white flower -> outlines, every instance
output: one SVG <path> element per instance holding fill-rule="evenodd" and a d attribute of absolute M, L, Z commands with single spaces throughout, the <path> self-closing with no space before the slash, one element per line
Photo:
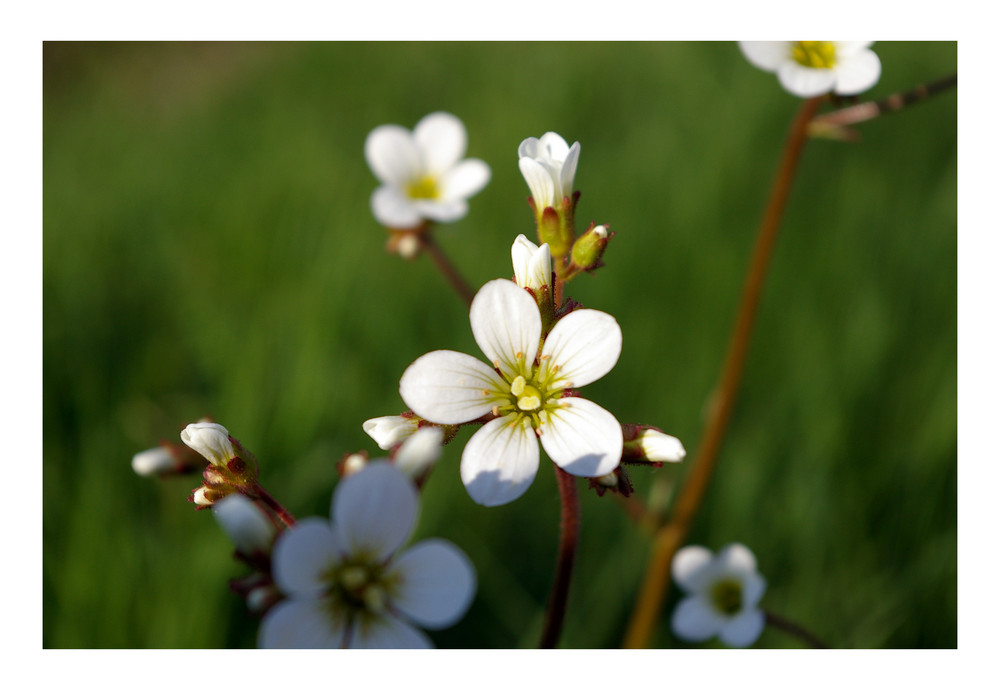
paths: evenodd
<path fill-rule="evenodd" d="M 388 450 L 400 443 L 414 433 L 418 427 L 419 420 L 413 417 L 391 416 L 385 416 L 366 420 L 363 424 L 363 429 L 377 444 L 381 450 Z"/>
<path fill-rule="evenodd" d="M 365 154 L 368 164 L 382 185 L 372 193 L 371 207 L 376 219 L 385 226 L 397 229 L 407 229 L 419 226 L 425 219 L 441 222 L 452 222 L 461 218 L 469 211 L 466 199 L 481 190 L 490 179 L 490 167 L 478 158 L 461 160 L 466 150 L 466 131 L 461 121 L 450 113 L 436 112 L 421 119 L 412 132 L 398 125 L 381 125 L 368 134 L 365 144 Z"/>
<path fill-rule="evenodd" d="M 529 240 L 521 233 L 516 239 L 511 248 L 511 255 L 516 285 L 534 290 L 550 284 L 552 271 L 551 264 L 551 257 L 548 244 L 543 244 L 539 247 Z"/>
<path fill-rule="evenodd" d="M 442 539 L 428 539 L 396 554 L 415 526 L 419 497 L 412 482 L 389 463 L 373 462 L 360 472 L 340 481 L 333 494 L 331 523 L 319 518 L 307 518 L 282 534 L 275 545 L 272 562 L 274 582 L 288 598 L 273 607 L 263 619 L 258 639 L 262 648 L 427 648 L 433 644 L 413 623 L 431 630 L 453 625 L 467 610 L 475 591 L 475 571 L 462 550 Z"/>
<path fill-rule="evenodd" d="M 239 493 L 232 493 L 214 504 L 212 511 L 218 523 L 240 553 L 251 556 L 257 553 L 265 554 L 270 552 L 272 543 L 277 530 L 274 524 L 252 500 Z"/>
<path fill-rule="evenodd" d="M 575 141 L 571 148 L 561 136 L 553 132 L 548 132 L 540 138 L 531 137 L 522 141 L 518 148 L 519 166 L 529 188 L 536 207 L 536 212 L 541 213 L 547 206 L 559 207 L 564 197 L 572 196 L 573 184 L 580 152 L 580 143 Z"/>
<path fill-rule="evenodd" d="M 190 424 L 181 432 L 180 436 L 183 442 L 206 458 L 211 464 L 225 466 L 236 454 L 231 443 L 228 430 L 220 424 L 200 422 Z"/>
<path fill-rule="evenodd" d="M 839 95 L 853 95 L 866 90 L 877 82 L 881 71 L 880 59 L 869 49 L 873 41 L 743 41 L 738 43 L 745 57 L 754 65 L 766 71 L 776 73 L 782 86 L 793 95 L 806 98 L 822 95 L 831 91 Z"/>
<path fill-rule="evenodd" d="M 686 456 L 686 452 L 680 440 L 655 429 L 642 429 L 637 439 L 643 455 L 646 459 L 652 462 L 681 462 Z"/>
<path fill-rule="evenodd" d="M 539 462 L 538 438 L 550 458 L 562 469 L 577 476 L 598 477 L 613 471 L 620 463 L 623 441 L 621 426 L 612 414 L 582 397 L 562 397 L 565 392 L 601 378 L 613 368 L 620 354 L 623 335 L 613 316 L 595 310 L 577 309 L 559 320 L 540 346 L 542 327 L 539 309 L 529 293 L 509 280 L 495 280 L 485 284 L 474 299 L 470 311 L 471 331 L 490 364 L 461 353 L 441 349 L 422 356 L 407 368 L 400 381 L 400 395 L 416 414 L 438 424 L 463 424 L 491 414 L 495 416 L 472 436 L 462 453 L 461 477 L 472 499 L 486 506 L 508 503 L 525 492 L 535 476 Z"/>
<path fill-rule="evenodd" d="M 154 476 L 173 472 L 177 467 L 177 462 L 168 448 L 163 445 L 139 452 L 134 455 L 131 463 L 133 471 L 137 474 L 143 476 Z"/>
<path fill-rule="evenodd" d="M 419 429 L 411 436 L 403 442 L 393 459 L 395 466 L 409 477 L 416 479 L 422 475 L 433 466 L 440 456 L 442 451 L 443 430 L 439 427 L 426 426 Z"/>
<path fill-rule="evenodd" d="M 758 639 L 766 622 L 764 614 L 757 606 L 766 588 L 766 581 L 757 571 L 756 559 L 751 551 L 741 544 L 729 544 L 713 557 L 712 552 L 702 546 L 688 546 L 679 550 L 672 561 L 672 572 L 674 580 L 687 595 L 674 610 L 671 621 L 672 629 L 677 636 L 689 641 L 703 642 L 717 635 L 725 645 L 733 647 L 747 647 Z"/>

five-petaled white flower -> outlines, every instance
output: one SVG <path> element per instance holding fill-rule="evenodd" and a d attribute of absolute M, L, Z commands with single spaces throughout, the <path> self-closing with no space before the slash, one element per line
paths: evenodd
<path fill-rule="evenodd" d="M 273 574 L 276 585 L 288 598 L 274 606 L 263 619 L 258 643 L 265 648 L 431 648 L 430 639 L 412 624 L 434 630 L 454 624 L 467 611 L 475 591 L 475 571 L 463 552 L 445 539 L 428 539 L 396 554 L 415 526 L 418 509 L 418 493 L 411 480 L 387 462 L 373 462 L 359 472 L 340 481 L 334 492 L 330 522 L 315 517 L 303 520 L 280 536 L 273 550 Z"/>
<path fill-rule="evenodd" d="M 679 550 L 672 561 L 672 572 L 674 580 L 687 595 L 674 610 L 671 620 L 672 629 L 678 637 L 694 642 L 703 642 L 717 635 L 724 644 L 733 647 L 747 647 L 759 638 L 765 623 L 764 613 L 757 606 L 766 588 L 766 581 L 757 571 L 756 559 L 751 551 L 741 544 L 730 544 L 722 549 L 714 557 L 711 551 L 701 546 L 688 546 Z"/>
<path fill-rule="evenodd" d="M 449 113 L 435 112 L 421 119 L 412 132 L 398 125 L 381 125 L 368 134 L 365 144 L 365 156 L 372 171 L 382 184 L 372 193 L 371 206 L 375 218 L 386 227 L 400 230 L 419 227 L 425 220 L 450 223 L 461 218 L 469 211 L 466 199 L 481 190 L 490 179 L 490 167 L 479 159 L 463 159 L 467 142 L 465 127 L 457 117 Z"/>
<path fill-rule="evenodd" d="M 486 506 L 505 504 L 524 494 L 538 470 L 540 441 L 549 457 L 564 471 L 578 476 L 597 477 L 613 471 L 620 462 L 623 444 L 622 427 L 613 415 L 596 404 L 576 396 L 563 397 L 569 391 L 601 378 L 613 368 L 621 352 L 622 333 L 614 317 L 592 309 L 577 309 L 558 320 L 541 345 L 542 325 L 539 309 L 529 293 L 513 282 L 501 279 L 486 283 L 475 296 L 469 313 L 474 338 L 488 360 L 488 365 L 467 354 L 442 349 L 423 355 L 407 368 L 400 381 L 400 394 L 411 410 L 427 420 L 441 424 L 463 424 L 487 416 L 494 417 L 473 435 L 463 450 L 460 475 L 472 499 Z"/>
<path fill-rule="evenodd" d="M 577 141 L 570 147 L 560 135 L 554 132 L 548 132 L 540 138 L 531 137 L 522 141 L 518 149 L 519 167 L 531 192 L 536 208 L 536 213 L 540 213 L 547 207 L 559 207 L 565 197 L 571 196 L 573 192 L 573 184 L 580 152 L 580 145 Z"/>
<path fill-rule="evenodd" d="M 782 86 L 793 95 L 806 98 L 822 95 L 831 91 L 839 95 L 853 95 L 866 90 L 877 82 L 881 71 L 880 59 L 869 49 L 873 41 L 743 41 L 738 44 L 745 57 L 754 65 L 768 72 L 775 72 Z"/>

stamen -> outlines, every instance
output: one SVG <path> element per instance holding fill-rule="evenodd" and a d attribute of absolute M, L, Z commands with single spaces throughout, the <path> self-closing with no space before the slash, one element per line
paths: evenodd
<path fill-rule="evenodd" d="M 792 52 L 792 58 L 799 64 L 805 67 L 816 69 L 832 69 L 836 63 L 836 50 L 832 41 L 798 41 L 793 43 Z"/>

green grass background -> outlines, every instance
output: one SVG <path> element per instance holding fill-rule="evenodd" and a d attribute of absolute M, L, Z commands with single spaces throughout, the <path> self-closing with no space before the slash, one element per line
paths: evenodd
<path fill-rule="evenodd" d="M 369 213 L 368 197 L 377 184 L 363 160 L 363 138 L 379 123 L 412 124 L 434 109 L 456 113 L 468 126 L 470 155 L 489 162 L 494 176 L 463 221 L 437 229 L 438 240 L 472 284 L 511 275 L 509 248 L 518 232 L 534 237 L 526 187 L 516 167 L 518 142 L 552 129 L 581 144 L 579 223 L 607 222 L 615 232 L 603 269 L 569 284 L 568 295 L 618 318 L 625 346 L 615 370 L 583 391 L 623 421 L 652 423 L 682 438 L 693 458 L 707 396 L 716 380 L 756 230 L 788 124 L 799 103 L 769 75 L 746 64 L 734 43 L 497 43 L 93 44 L 47 43 L 44 49 L 44 369 L 43 644 L 47 647 L 253 647 L 257 626 L 226 582 L 246 572 L 211 516 L 185 501 L 198 478 L 151 480 L 133 475 L 129 458 L 206 414 L 227 426 L 260 459 L 263 484 L 297 516 L 326 515 L 339 459 L 346 451 L 378 450 L 360 428 L 364 418 L 401 412 L 398 377 L 414 358 L 437 347 L 477 353 L 465 309 L 426 257 L 410 264 L 383 251 L 385 235 Z M 736 540 L 752 548 L 770 585 L 762 603 L 839 647 L 955 647 L 957 643 L 956 462 L 957 98 L 951 93 L 862 125 L 861 144 L 813 141 L 807 145 L 765 289 L 742 388 L 711 488 L 688 541 L 715 549 Z M 432 636 L 440 646 L 522 648 L 537 645 L 553 569 L 559 510 L 554 478 L 546 460 L 528 494 L 506 507 L 483 509 L 468 499 L 457 472 L 466 430 L 448 448 L 426 489 L 417 535 L 450 538 L 470 555 L 478 570 L 479 592 L 466 619 Z M 562 646 L 618 647 L 646 564 L 650 541 L 610 498 L 582 492 L 582 540 Z M 954 43 L 879 43 L 884 74 L 869 96 L 883 97 L 955 71 L 958 51 Z M 656 482 L 679 486 L 690 464 L 632 473 L 641 500 Z M 673 588 L 653 643 L 677 647 L 667 620 L 679 593 Z M 801 646 L 782 632 L 766 630 L 757 647 Z"/>

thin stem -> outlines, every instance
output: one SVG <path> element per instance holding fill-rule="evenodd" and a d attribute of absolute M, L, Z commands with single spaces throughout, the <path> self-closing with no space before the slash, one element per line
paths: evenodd
<path fill-rule="evenodd" d="M 433 240 L 429 229 L 415 233 L 421 247 L 428 253 L 440 271 L 467 305 L 471 305 L 475 292 L 462 277 L 437 243 Z"/>
<path fill-rule="evenodd" d="M 256 484 L 255 490 L 262 500 L 276 515 L 287 527 L 291 527 L 295 525 L 296 521 L 293 515 L 286 509 L 275 499 L 259 484 Z"/>
<path fill-rule="evenodd" d="M 810 646 L 817 649 L 829 649 L 829 647 L 817 637 L 800 625 L 793 622 L 772 612 L 764 610 L 766 624 L 794 636 L 798 638 Z"/>
<path fill-rule="evenodd" d="M 819 107 L 821 97 L 805 101 L 793 121 L 786 143 L 783 155 L 760 226 L 739 309 L 718 385 L 712 396 L 708 419 L 689 476 L 676 501 L 669 522 L 659 529 L 654 541 L 653 551 L 642 588 L 631 618 L 624 644 L 628 648 L 643 648 L 647 646 L 659 616 L 670 580 L 670 565 L 674 554 L 686 537 L 706 491 L 736 397 L 745 361 L 755 316 L 774 243 L 796 169 L 807 135 L 808 124 Z"/>
<path fill-rule="evenodd" d="M 560 536 L 555 577 L 548 604 L 540 648 L 545 649 L 554 649 L 560 635 L 565 614 L 573 566 L 579 539 L 580 518 L 579 501 L 576 478 L 553 464 L 556 474 L 561 502 Z"/>

